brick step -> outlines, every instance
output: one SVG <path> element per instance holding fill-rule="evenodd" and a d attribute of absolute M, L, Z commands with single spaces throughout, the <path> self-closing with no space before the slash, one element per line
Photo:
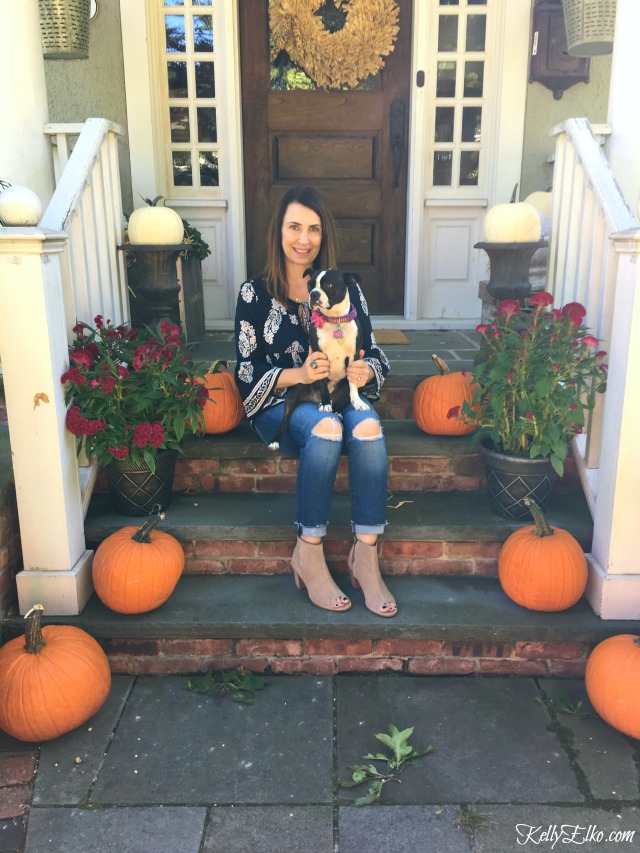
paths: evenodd
<path fill-rule="evenodd" d="M 490 513 L 484 492 L 399 492 L 388 500 L 388 528 L 378 547 L 382 573 L 392 575 L 497 575 L 497 554 L 506 537 L 522 525 Z M 186 574 L 237 574 L 272 575 L 289 573 L 295 534 L 296 505 L 294 494 L 212 494 L 190 496 L 175 494 L 162 527 L 181 541 L 186 553 Z M 556 493 L 550 500 L 547 513 L 550 524 L 570 530 L 587 552 L 591 548 L 592 522 L 583 494 L 569 496 Z M 338 574 L 346 573 L 346 558 L 351 542 L 349 497 L 339 493 L 332 502 L 325 550 L 329 567 Z M 114 512 L 108 495 L 93 495 L 84 530 L 89 548 L 95 548 L 106 536 L 125 525 L 139 523 Z"/>
<path fill-rule="evenodd" d="M 252 430 L 248 423 L 244 422 L 232 432 L 222 435 L 190 436 L 185 439 L 183 456 L 178 459 L 173 491 L 194 494 L 203 492 L 278 493 L 294 492 L 296 487 L 297 460 L 269 449 Z M 471 437 L 441 437 L 424 434 L 412 420 L 383 421 L 389 460 L 389 489 L 392 493 L 432 491 L 476 491 L 484 484 L 484 472 L 479 447 L 472 447 Z M 555 488 L 561 493 L 576 492 L 580 487 L 573 459 L 568 457 L 564 475 Z M 348 492 L 348 463 L 345 456 L 340 463 L 335 486 L 335 492 Z M 96 493 L 108 492 L 105 476 L 101 474 L 96 485 Z"/>
<path fill-rule="evenodd" d="M 168 602 L 149 614 L 125 616 L 108 611 L 94 595 L 80 617 L 43 617 L 44 624 L 72 624 L 87 631 L 100 641 L 107 653 L 114 673 L 169 675 L 242 666 L 254 671 L 269 673 L 403 672 L 414 674 L 582 676 L 589 651 L 602 639 L 628 630 L 628 622 L 600 620 L 584 599 L 563 613 L 536 613 L 517 606 L 504 595 L 496 578 L 397 577 L 389 582 L 399 604 L 398 616 L 383 620 L 365 609 L 361 593 L 340 582 L 354 600 L 352 609 L 339 615 L 318 609 L 295 586 L 291 577 L 186 577 L 182 578 Z M 23 619 L 17 616 L 4 621 L 6 639 L 23 633 Z"/>

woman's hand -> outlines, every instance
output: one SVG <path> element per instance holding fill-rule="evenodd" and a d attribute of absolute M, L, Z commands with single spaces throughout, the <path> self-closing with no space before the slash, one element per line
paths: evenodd
<path fill-rule="evenodd" d="M 354 361 L 347 367 L 347 379 L 359 388 L 364 387 L 374 376 L 374 371 L 368 363 L 361 358 L 364 354 L 364 349 L 359 352 L 360 359 Z"/>
<path fill-rule="evenodd" d="M 328 378 L 330 369 L 329 361 L 326 355 L 318 350 L 314 352 L 310 352 L 305 362 L 300 369 L 300 377 L 299 381 L 303 384 L 310 384 L 318 380 Z"/>

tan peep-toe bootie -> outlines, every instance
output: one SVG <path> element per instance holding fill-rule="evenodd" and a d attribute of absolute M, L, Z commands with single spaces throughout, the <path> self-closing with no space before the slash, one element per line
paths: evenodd
<path fill-rule="evenodd" d="M 322 543 L 310 543 L 298 537 L 292 557 L 291 564 L 296 585 L 299 590 L 307 589 L 308 595 L 313 604 L 323 609 L 334 611 L 345 611 L 351 607 L 351 601 L 342 592 L 332 579 L 324 558 Z"/>
<path fill-rule="evenodd" d="M 363 590 L 366 607 L 375 614 L 384 617 L 391 617 L 397 614 L 397 606 L 394 598 L 389 591 L 382 579 L 379 569 L 376 544 L 371 545 L 356 538 L 348 557 L 348 566 L 352 584 L 354 588 Z"/>

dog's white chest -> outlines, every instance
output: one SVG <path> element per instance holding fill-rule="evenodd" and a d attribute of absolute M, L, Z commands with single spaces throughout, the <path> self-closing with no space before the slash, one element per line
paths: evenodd
<path fill-rule="evenodd" d="M 357 331 L 356 322 L 348 321 L 342 324 L 332 324 L 326 323 L 318 332 L 319 347 L 326 354 L 329 361 L 330 369 L 329 379 L 335 382 L 345 377 L 346 373 L 345 359 L 348 358 L 350 362 L 357 358 L 355 351 Z"/>

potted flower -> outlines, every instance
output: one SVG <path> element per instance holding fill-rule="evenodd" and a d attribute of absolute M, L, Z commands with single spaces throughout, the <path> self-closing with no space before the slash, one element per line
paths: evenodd
<path fill-rule="evenodd" d="M 522 517 L 530 513 L 522 501 L 526 497 L 545 502 L 558 474 L 562 476 L 569 440 L 584 429 L 586 413 L 594 407 L 596 393 L 606 390 L 606 369 L 603 359 L 606 353 L 599 349 L 599 342 L 583 324 L 586 312 L 582 305 L 573 301 L 561 309 L 553 308 L 553 295 L 539 291 L 531 297 L 529 307 L 523 308 L 518 300 L 506 299 L 498 304 L 493 322 L 477 326 L 482 340 L 473 377 L 478 388 L 471 403 L 452 408 L 447 415 L 484 429 L 474 437 L 480 439 L 487 470 L 487 478 L 492 510 L 508 517 Z M 540 483 L 524 484 L 532 468 L 543 468 Z M 511 468 L 512 460 L 516 471 L 502 476 L 502 470 Z M 493 471 L 493 463 L 498 463 L 500 471 Z"/>
<path fill-rule="evenodd" d="M 207 389 L 196 381 L 202 372 L 185 354 L 179 336 L 179 328 L 164 320 L 157 329 L 138 329 L 113 325 L 98 315 L 94 320 L 95 328 L 80 322 L 74 328 L 75 337 L 70 348 L 70 368 L 60 377 L 65 387 L 65 401 L 69 407 L 66 418 L 66 427 L 82 440 L 81 445 L 88 456 L 94 456 L 104 468 L 119 511 L 127 515 L 142 515 L 166 508 L 170 500 L 176 456 L 187 428 L 196 434 L 203 424 L 203 409 L 207 400 Z"/>

